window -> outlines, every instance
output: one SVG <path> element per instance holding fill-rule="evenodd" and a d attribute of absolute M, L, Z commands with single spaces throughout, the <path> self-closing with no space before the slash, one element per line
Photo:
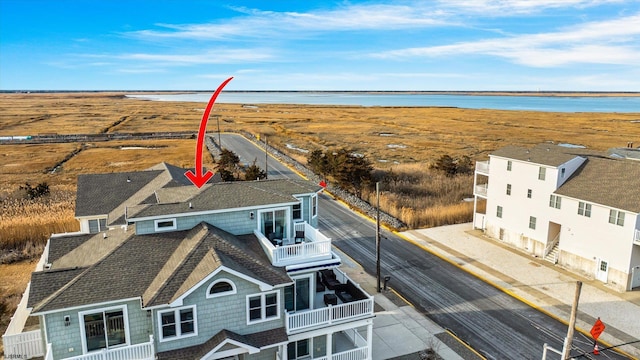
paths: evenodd
<path fill-rule="evenodd" d="M 507 162 L 507 171 L 511 171 L 512 169 L 512 162 L 513 161 L 509 160 Z"/>
<path fill-rule="evenodd" d="M 265 236 L 270 240 L 281 239 L 287 238 L 289 233 L 289 221 L 288 216 L 290 216 L 287 209 L 281 209 L 265 211 L 259 213 L 259 219 L 260 229 Z"/>
<path fill-rule="evenodd" d="M 578 214 L 586 217 L 590 217 L 591 215 L 591 204 L 583 202 L 579 202 L 578 210 Z"/>
<path fill-rule="evenodd" d="M 539 171 L 538 178 L 540 180 L 545 180 L 546 174 L 546 168 L 542 167 L 539 167 Z"/>
<path fill-rule="evenodd" d="M 530 216 L 529 221 L 529 228 L 532 229 L 536 230 L 536 221 L 537 221 L 536 217 Z"/>
<path fill-rule="evenodd" d="M 92 233 L 98 233 L 98 232 L 107 230 L 106 222 L 106 218 L 101 218 L 103 219 L 93 219 L 88 221 L 89 228 L 89 232 Z"/>
<path fill-rule="evenodd" d="M 550 197 L 549 206 L 554 208 L 559 209 L 561 208 L 561 197 L 560 197 L 556 195 L 550 195 Z"/>
<path fill-rule="evenodd" d="M 236 289 L 234 284 L 232 281 L 225 279 L 221 279 L 212 283 L 207 290 L 206 295 L 207 298 L 210 298 L 224 296 L 234 294 L 236 293 Z"/>
<path fill-rule="evenodd" d="M 564 178 L 566 170 L 565 168 L 561 168 L 561 177 Z"/>
<path fill-rule="evenodd" d="M 287 344 L 287 359 L 309 358 L 310 352 L 310 348 L 309 339 L 301 340 Z"/>
<path fill-rule="evenodd" d="M 497 206 L 496 216 L 499 218 L 502 218 L 503 209 L 502 206 Z"/>
<path fill-rule="evenodd" d="M 292 213 L 293 217 L 293 220 L 301 220 L 302 218 L 302 204 L 300 203 L 293 205 L 293 209 Z"/>
<path fill-rule="evenodd" d="M 532 198 L 532 189 L 528 189 L 527 192 L 527 198 Z"/>
<path fill-rule="evenodd" d="M 174 230 L 177 228 L 176 223 L 176 219 L 165 219 L 161 220 L 155 220 L 154 224 L 155 226 L 155 231 L 161 231 Z"/>
<path fill-rule="evenodd" d="M 317 200 L 317 195 L 313 195 L 312 198 L 312 217 L 316 217 L 317 215 L 317 205 L 318 207 Z"/>
<path fill-rule="evenodd" d="M 614 224 L 621 226 L 624 226 L 624 217 L 625 213 L 621 211 L 615 210 L 610 210 L 609 221 L 609 223 Z"/>
<path fill-rule="evenodd" d="M 247 323 L 255 323 L 279 318 L 279 299 L 278 292 L 267 293 L 247 296 Z"/>
<path fill-rule="evenodd" d="M 197 335 L 197 331 L 195 310 L 195 306 L 190 306 L 168 311 L 158 311 L 159 324 L 160 328 L 160 341 L 167 341 Z"/>
<path fill-rule="evenodd" d="M 512 185 L 511 184 L 507 184 L 506 190 L 506 194 L 508 195 L 512 195 L 511 194 Z"/>
<path fill-rule="evenodd" d="M 81 328 L 83 332 L 84 342 L 83 344 L 85 353 L 102 349 L 107 349 L 115 346 L 127 344 L 127 337 L 128 329 L 126 329 L 127 324 L 126 317 L 126 309 L 124 306 L 118 308 L 99 311 L 91 311 L 78 313 L 83 326 Z"/>

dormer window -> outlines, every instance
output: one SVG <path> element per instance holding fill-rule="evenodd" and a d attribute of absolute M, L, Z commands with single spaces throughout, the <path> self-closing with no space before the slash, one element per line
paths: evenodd
<path fill-rule="evenodd" d="M 176 220 L 177 219 L 163 219 L 161 220 L 155 220 L 154 224 L 155 230 L 156 232 L 161 231 L 166 231 L 173 230 L 177 229 Z"/>
<path fill-rule="evenodd" d="M 236 293 L 236 288 L 233 282 L 227 279 L 221 279 L 212 283 L 208 288 L 206 293 L 206 297 L 209 298 L 231 295 Z"/>

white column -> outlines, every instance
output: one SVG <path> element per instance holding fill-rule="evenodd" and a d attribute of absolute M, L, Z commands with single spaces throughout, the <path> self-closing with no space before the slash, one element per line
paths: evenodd
<path fill-rule="evenodd" d="M 328 360 L 331 360 L 332 356 L 332 342 L 333 332 L 328 334 L 327 333 L 326 350 L 326 356 Z"/>
<path fill-rule="evenodd" d="M 373 343 L 372 339 L 373 331 L 373 323 L 371 322 L 367 327 L 367 340 L 368 352 L 367 359 L 373 359 L 372 356 L 372 349 Z"/>

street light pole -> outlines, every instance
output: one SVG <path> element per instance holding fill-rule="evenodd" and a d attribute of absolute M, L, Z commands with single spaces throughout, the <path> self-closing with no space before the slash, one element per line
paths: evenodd
<path fill-rule="evenodd" d="M 221 149 L 222 148 L 221 144 L 220 127 L 219 121 L 220 115 L 215 115 L 217 122 L 218 141 L 218 145 Z"/>

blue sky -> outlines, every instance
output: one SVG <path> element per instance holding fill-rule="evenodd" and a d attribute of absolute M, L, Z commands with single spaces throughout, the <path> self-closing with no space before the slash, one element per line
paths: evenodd
<path fill-rule="evenodd" d="M 236 77 L 224 90 L 395 90 L 640 91 L 640 1 L 572 0 L 459 0 L 437 1 L 309 1 L 111 0 L 98 1 L 46 0 L 0 0 L 0 90 L 26 89 L 33 90 L 213 90 L 229 76 Z"/>

